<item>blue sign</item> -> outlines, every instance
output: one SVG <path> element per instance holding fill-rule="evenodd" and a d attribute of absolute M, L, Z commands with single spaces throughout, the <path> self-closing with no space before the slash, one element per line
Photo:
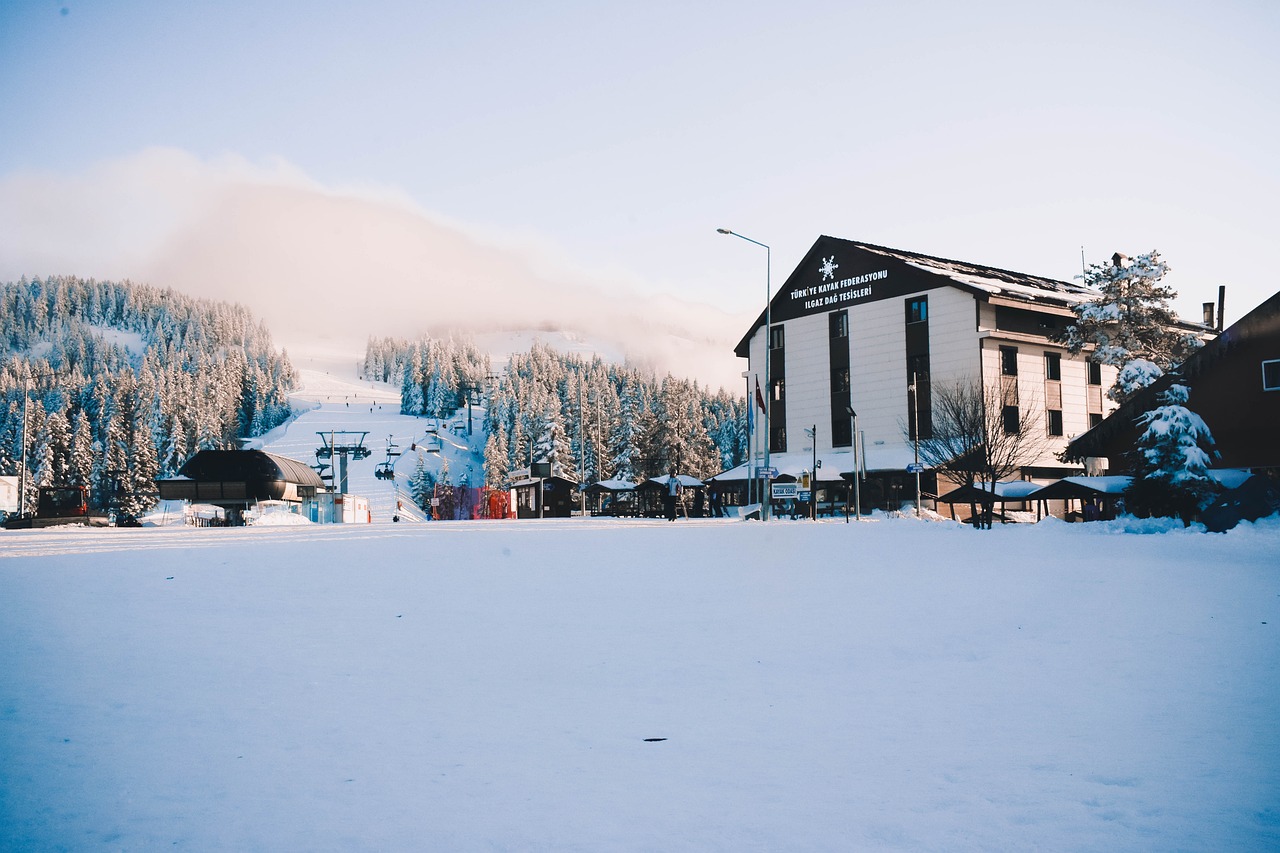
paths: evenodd
<path fill-rule="evenodd" d="M 906 472 L 912 474 L 917 474 L 922 472 L 926 469 L 923 463 L 913 463 L 908 464 L 906 467 Z"/>

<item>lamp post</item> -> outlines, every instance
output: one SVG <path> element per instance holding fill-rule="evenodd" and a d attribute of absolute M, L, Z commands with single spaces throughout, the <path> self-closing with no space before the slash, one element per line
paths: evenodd
<path fill-rule="evenodd" d="M 750 371 L 743 371 L 741 375 L 745 382 L 746 390 L 746 406 L 748 431 L 747 436 L 747 471 L 749 475 L 747 479 L 747 489 L 745 499 L 748 506 L 752 503 L 753 485 L 754 477 L 750 476 L 753 472 L 754 462 L 753 456 L 754 452 L 750 426 L 753 419 L 753 412 L 754 402 L 751 395 L 750 380 Z"/>
<path fill-rule="evenodd" d="M 853 431 L 854 463 L 854 505 L 855 519 L 860 520 L 860 479 L 862 468 L 859 448 L 860 444 L 857 421 L 857 412 L 850 406 L 846 406 L 846 410 L 852 419 Z"/>
<path fill-rule="evenodd" d="M 920 473 L 919 456 L 919 422 L 918 403 L 917 376 L 913 371 L 909 388 L 911 394 L 912 406 L 914 461 L 913 469 L 915 480 L 916 504 L 916 515 L 918 519 L 921 515 Z"/>
<path fill-rule="evenodd" d="M 765 481 L 762 487 L 762 520 L 769 520 L 771 516 L 770 453 L 771 438 L 770 421 L 772 393 L 770 370 L 771 352 L 771 250 L 768 245 L 725 228 L 718 228 L 717 233 L 734 236 L 766 249 L 766 299 L 764 353 L 766 388 L 764 423 L 764 455 Z"/>
<path fill-rule="evenodd" d="M 810 514 L 811 520 L 816 520 L 817 476 L 818 467 L 819 465 L 816 454 L 817 432 L 816 423 L 809 428 L 805 429 L 805 433 L 812 440 L 812 465 L 810 477 Z"/>

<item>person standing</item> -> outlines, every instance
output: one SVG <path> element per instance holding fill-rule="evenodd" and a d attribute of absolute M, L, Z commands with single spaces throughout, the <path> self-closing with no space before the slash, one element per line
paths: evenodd
<path fill-rule="evenodd" d="M 669 475 L 665 500 L 665 508 L 668 521 L 675 521 L 677 516 L 677 504 L 680 494 L 680 484 L 676 475 L 673 470 Z"/>

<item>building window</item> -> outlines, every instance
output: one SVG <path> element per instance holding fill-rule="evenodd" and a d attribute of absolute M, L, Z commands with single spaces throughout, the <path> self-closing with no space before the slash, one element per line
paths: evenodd
<path fill-rule="evenodd" d="M 848 336 L 848 316 L 846 311 L 833 312 L 830 316 L 830 337 L 834 339 L 837 338 L 844 338 Z"/>
<path fill-rule="evenodd" d="M 1011 347 L 1001 346 L 999 349 L 1000 355 L 1001 371 L 1002 375 L 1009 376 L 1018 376 L 1018 364 L 1017 359 L 1018 351 L 1016 347 Z"/>
<path fill-rule="evenodd" d="M 1103 422 L 1103 415 L 1099 413 L 1089 413 L 1089 424 L 1090 430 Z"/>
<path fill-rule="evenodd" d="M 1064 435 L 1063 418 L 1063 414 L 1061 410 L 1055 410 L 1051 409 L 1047 411 L 1047 421 L 1048 435 L 1051 436 L 1059 437 Z"/>
<path fill-rule="evenodd" d="M 911 323 L 924 322 L 928 320 L 927 297 L 920 297 L 907 300 L 906 305 L 906 322 Z"/>
<path fill-rule="evenodd" d="M 930 359 L 928 355 L 916 355 L 908 357 L 908 382 L 929 382 Z"/>
<path fill-rule="evenodd" d="M 833 447 L 848 447 L 852 445 L 852 427 L 851 418 L 847 416 L 833 419 L 833 426 L 832 441 Z"/>
<path fill-rule="evenodd" d="M 1280 391 L 1280 360 L 1268 360 L 1262 362 L 1263 384 L 1264 391 Z"/>
<path fill-rule="evenodd" d="M 770 452 L 786 452 L 787 442 L 785 426 L 775 426 L 771 430 Z"/>
<path fill-rule="evenodd" d="M 771 349 L 778 350 L 783 348 L 784 344 L 784 326 L 775 326 L 771 328 L 769 348 Z"/>
<path fill-rule="evenodd" d="M 1101 366 L 1098 362 L 1087 361 L 1088 373 L 1088 385 L 1102 385 L 1101 372 Z"/>
<path fill-rule="evenodd" d="M 780 402 L 784 400 L 785 392 L 785 380 L 780 378 L 772 381 L 773 391 L 773 400 L 776 402 Z"/>
<path fill-rule="evenodd" d="M 831 394 L 844 393 L 846 396 L 850 388 L 850 376 L 848 367 L 842 368 L 833 368 L 831 372 Z"/>
<path fill-rule="evenodd" d="M 1061 377 L 1061 355 L 1057 353 L 1045 353 L 1045 379 L 1052 381 L 1060 381 Z"/>
<path fill-rule="evenodd" d="M 1015 405 L 1004 405 L 1002 411 L 1003 427 L 1005 434 L 1014 435 L 1018 433 L 1020 428 L 1019 407 Z"/>

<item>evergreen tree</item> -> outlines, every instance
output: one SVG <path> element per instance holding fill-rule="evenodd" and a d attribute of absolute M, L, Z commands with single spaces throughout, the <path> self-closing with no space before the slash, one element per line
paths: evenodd
<path fill-rule="evenodd" d="M 1196 336 L 1174 329 L 1177 319 L 1169 305 L 1176 293 L 1160 281 L 1170 269 L 1155 251 L 1129 259 L 1117 253 L 1110 264 L 1092 264 L 1085 273 L 1083 283 L 1102 292 L 1097 299 L 1074 306 L 1075 320 L 1059 338 L 1074 355 L 1086 350 L 1089 361 L 1118 368 L 1123 377 L 1109 389 L 1108 396 L 1120 403 L 1183 360 L 1202 344 Z"/>
<path fill-rule="evenodd" d="M 434 495 L 436 483 L 434 475 L 426 466 L 422 453 L 418 452 L 414 472 L 409 481 L 410 494 L 417 505 L 430 516 L 432 508 L 431 500 Z"/>
<path fill-rule="evenodd" d="M 71 449 L 68 463 L 67 482 L 73 485 L 91 485 L 93 481 L 93 441 L 88 418 L 85 413 L 81 412 L 76 415 L 71 444 Z"/>
<path fill-rule="evenodd" d="M 1139 438 L 1134 460 L 1136 475 L 1124 497 L 1128 511 L 1140 516 L 1179 517 L 1188 526 L 1196 514 L 1211 502 L 1221 487 L 1208 472 L 1214 443 L 1209 429 L 1201 417 L 1187 408 L 1189 389 L 1182 384 L 1174 384 L 1160 394 L 1162 405 L 1139 416 L 1138 424 L 1146 428 Z"/>
<path fill-rule="evenodd" d="M 619 399 L 620 413 L 611 433 L 609 443 L 615 479 L 636 482 L 643 478 L 644 470 L 641 458 L 641 447 L 645 444 L 644 421 L 641 415 L 643 402 L 638 385 L 633 379 L 628 378 Z"/>
<path fill-rule="evenodd" d="M 505 430 L 499 428 L 490 430 L 484 451 L 485 484 L 490 488 L 500 488 L 506 486 L 508 482 L 508 450 Z"/>

